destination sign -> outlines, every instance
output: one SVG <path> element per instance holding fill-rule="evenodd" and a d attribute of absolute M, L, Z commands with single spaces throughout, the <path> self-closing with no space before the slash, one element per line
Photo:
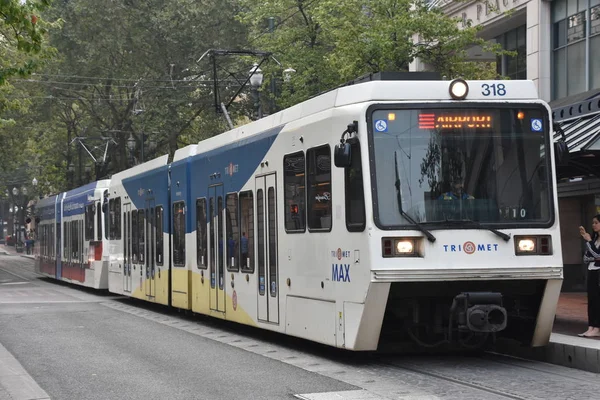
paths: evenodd
<path fill-rule="evenodd" d="M 463 129 L 490 128 L 492 127 L 493 119 L 492 115 L 488 114 L 471 115 L 462 113 L 461 115 L 445 113 L 444 114 L 428 113 L 420 113 L 418 119 L 418 123 L 419 129 Z"/>

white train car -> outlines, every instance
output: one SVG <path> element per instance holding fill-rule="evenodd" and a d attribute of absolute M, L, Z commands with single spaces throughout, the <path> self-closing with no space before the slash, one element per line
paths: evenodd
<path fill-rule="evenodd" d="M 338 88 L 266 118 L 209 139 L 177 153 L 172 166 L 163 157 L 114 176 L 111 186 L 111 201 L 131 204 L 131 209 L 115 208 L 114 229 L 129 229 L 128 210 L 143 209 L 154 223 L 143 225 L 144 234 L 130 230 L 124 236 L 111 235 L 111 291 L 352 350 L 373 350 L 386 341 L 430 347 L 478 347 L 494 333 L 535 347 L 548 343 L 563 276 L 549 106 L 539 99 L 532 81 L 390 81 L 379 80 Z M 126 291 L 128 255 L 129 241 L 140 243 L 143 234 L 154 248 L 142 250 L 146 260 Z M 153 225 L 163 227 L 161 254 L 170 254 L 158 271 L 170 270 L 159 279 L 152 272 L 159 259 Z M 159 195 L 169 197 L 159 222 L 152 210 L 166 202 Z"/>
<path fill-rule="evenodd" d="M 110 253 L 108 288 L 110 292 L 165 305 L 171 304 L 170 287 L 169 224 L 169 189 L 167 155 L 166 155 L 111 176 L 108 205 L 104 210 L 107 215 Z"/>
<path fill-rule="evenodd" d="M 62 255 L 60 260 L 61 264 L 56 278 L 63 281 L 97 289 L 108 289 L 108 240 L 105 234 L 105 220 L 102 213 L 102 207 L 111 180 L 100 180 L 72 190 L 65 193 L 61 200 L 61 219 L 60 217 Z"/>
<path fill-rule="evenodd" d="M 64 194 L 60 194 L 47 197 L 37 202 L 36 207 L 36 217 L 38 242 L 35 247 L 35 268 L 36 272 L 45 276 L 56 279 L 59 275 L 61 271 L 57 268 L 60 258 L 60 207 Z"/>

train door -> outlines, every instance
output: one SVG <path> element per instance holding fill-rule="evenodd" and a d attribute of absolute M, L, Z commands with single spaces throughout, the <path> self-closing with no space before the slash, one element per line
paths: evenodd
<path fill-rule="evenodd" d="M 257 243 L 258 247 L 257 251 L 258 277 L 258 320 L 279 324 L 278 275 L 277 232 L 276 191 L 276 174 L 273 174 L 257 177 L 256 182 L 257 236 Z"/>
<path fill-rule="evenodd" d="M 55 206 L 56 224 L 55 222 L 56 230 L 56 239 L 55 246 L 56 262 L 55 275 L 56 279 L 61 279 L 62 273 L 62 261 L 63 257 L 62 238 L 61 232 L 62 232 L 61 226 L 62 220 L 62 203 L 60 197 L 61 196 L 57 196 Z"/>
<path fill-rule="evenodd" d="M 146 281 L 145 288 L 146 296 L 154 298 L 156 285 L 155 276 L 156 278 L 155 269 L 155 236 L 156 238 L 155 228 L 154 207 L 155 203 L 154 199 L 146 200 L 146 244 Z"/>
<path fill-rule="evenodd" d="M 61 234 L 61 224 L 62 223 L 58 222 L 55 224 L 56 228 L 56 239 L 55 246 L 56 262 L 55 275 L 56 279 L 60 279 L 62 275 L 62 260 L 63 256 Z"/>
<path fill-rule="evenodd" d="M 130 293 L 132 289 L 132 278 L 131 274 L 132 268 L 132 226 L 131 207 L 131 203 L 126 203 L 128 204 L 124 204 L 124 226 L 125 230 L 123 238 L 124 265 L 123 274 L 123 291 Z"/>
<path fill-rule="evenodd" d="M 216 311 L 225 312 L 224 258 L 224 251 L 227 246 L 224 246 L 223 229 L 224 189 L 223 191 L 223 185 L 219 185 L 209 187 L 209 219 L 210 255 L 209 259 L 210 277 L 210 308 Z"/>

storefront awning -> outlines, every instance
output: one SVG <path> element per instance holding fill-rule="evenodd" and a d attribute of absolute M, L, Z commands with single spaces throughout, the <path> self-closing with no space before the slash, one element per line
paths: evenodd
<path fill-rule="evenodd" d="M 562 129 L 565 135 L 565 140 L 571 154 L 579 152 L 594 151 L 600 151 L 600 113 L 596 113 L 587 116 L 559 122 L 558 124 Z M 562 136 L 559 132 L 555 131 L 554 136 L 555 141 L 559 140 Z"/>

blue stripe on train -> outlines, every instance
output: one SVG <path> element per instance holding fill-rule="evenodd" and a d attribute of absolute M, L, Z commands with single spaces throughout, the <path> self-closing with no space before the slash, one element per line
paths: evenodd
<path fill-rule="evenodd" d="M 175 162 L 171 164 L 171 202 L 185 201 L 187 206 L 186 221 L 186 234 L 195 231 L 195 198 L 207 197 L 209 185 L 223 184 L 224 193 L 237 192 L 247 183 L 271 147 L 284 126 L 279 126 L 245 139 L 225 145 L 201 154 Z M 127 194 L 137 209 L 144 208 L 145 199 L 152 195 L 156 198 L 155 205 L 166 204 L 168 197 L 168 184 L 167 165 L 135 176 L 123 179 L 123 185 Z M 163 232 L 169 232 L 169 221 L 165 218 L 163 225 Z M 149 195 L 148 189 L 153 190 Z"/>

